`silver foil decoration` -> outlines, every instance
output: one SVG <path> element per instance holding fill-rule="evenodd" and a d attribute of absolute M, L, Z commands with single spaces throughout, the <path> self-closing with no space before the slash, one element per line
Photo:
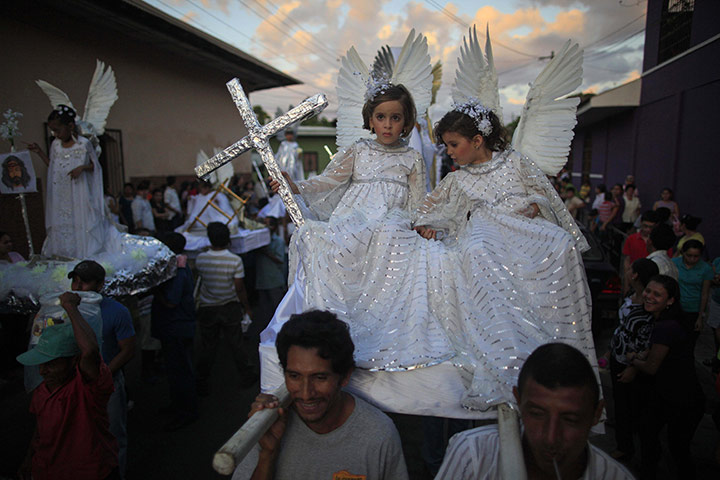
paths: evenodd
<path fill-rule="evenodd" d="M 31 232 L 29 224 L 29 220 L 26 203 L 24 192 L 17 195 L 21 205 L 21 211 L 24 222 L 29 249 L 29 254 L 31 258 L 35 254 L 33 245 L 32 241 Z"/>
<path fill-rule="evenodd" d="M 297 106 L 286 113 L 261 126 L 257 119 L 238 79 L 234 78 L 226 84 L 248 130 L 249 134 L 194 169 L 198 177 L 204 178 L 213 171 L 252 148 L 256 149 L 261 156 L 270 176 L 280 184 L 279 193 L 293 222 L 298 226 L 303 224 L 304 220 L 299 207 L 286 180 L 282 175 L 269 144 L 269 139 L 292 123 L 298 122 L 318 114 L 329 104 L 324 94 L 317 94 L 305 100 Z"/>
<path fill-rule="evenodd" d="M 130 296 L 145 292 L 175 276 L 177 267 L 177 257 L 163 244 L 155 238 L 125 234 L 123 238 L 123 250 L 109 257 L 99 256 L 95 259 L 102 263 L 118 264 L 118 257 L 132 257 L 134 252 L 142 252 L 138 260 L 128 262 L 107 275 L 101 293 L 107 296 L 115 297 Z M 36 256 L 24 265 L 16 264 L 0 265 L 0 313 L 33 314 L 40 308 L 39 298 L 48 291 L 70 289 L 67 274 L 80 260 L 56 257 L 52 258 Z M 53 277 L 53 271 L 63 267 L 62 277 Z M 19 276 L 26 276 L 25 281 L 18 281 Z M 38 274 L 32 275 L 34 270 L 38 270 Z"/>

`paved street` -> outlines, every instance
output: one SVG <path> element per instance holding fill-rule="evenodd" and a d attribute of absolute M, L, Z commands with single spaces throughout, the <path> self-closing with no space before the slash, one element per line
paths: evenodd
<path fill-rule="evenodd" d="M 258 387 L 242 390 L 236 386 L 236 375 L 228 349 L 224 346 L 219 353 L 210 396 L 201 399 L 201 416 L 199 421 L 181 430 L 171 433 L 163 433 L 163 425 L 169 420 L 157 410 L 167 403 L 167 385 L 163 376 L 155 385 L 141 382 L 139 355 L 132 361 L 127 370 L 129 393 L 135 405 L 129 414 L 129 454 L 128 479 L 201 479 L 226 478 L 214 472 L 211 466 L 213 454 L 232 434 L 244 420 Z M 27 412 L 28 398 L 21 390 L 21 370 L 17 369 L 15 377 L 0 389 L 0 423 L 3 427 L 0 442 L 0 477 L 14 478 L 14 473 L 23 456 L 33 428 L 33 417 Z M 698 364 L 698 368 L 709 399 L 707 413 L 693 440 L 693 450 L 698 466 L 698 478 L 720 478 L 720 469 L 713 465 L 712 459 L 719 436 L 709 414 L 711 406 L 718 402 L 710 387 L 711 377 L 708 369 Z M 422 434 L 419 416 L 393 415 L 400 431 L 411 478 L 422 480 L 429 478 L 424 471 L 420 455 L 420 445 Z M 705 331 L 698 342 L 697 359 L 708 358 L 711 347 L 710 331 Z M 615 447 L 610 427 L 607 434 L 594 437 L 592 441 L 609 452 Z M 608 393 L 609 377 L 604 372 L 603 382 Z M 601 342 L 607 342 L 610 332 L 605 331 Z M 612 422 L 612 407 L 607 412 Z M 665 473 L 660 478 L 671 478 Z"/>

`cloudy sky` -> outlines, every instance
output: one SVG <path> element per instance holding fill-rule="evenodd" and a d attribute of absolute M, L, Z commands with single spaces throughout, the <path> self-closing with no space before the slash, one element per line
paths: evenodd
<path fill-rule="evenodd" d="M 538 75 L 553 50 L 558 50 L 569 37 L 579 43 L 585 51 L 583 91 L 601 92 L 638 77 L 641 69 L 647 1 L 643 0 L 461 0 L 450 2 L 439 0 L 412 1 L 389 0 L 144 0 L 150 4 L 207 32 L 302 81 L 302 85 L 251 93 L 250 100 L 274 114 L 276 107 L 284 108 L 320 91 L 327 94 L 331 103 L 323 115 L 334 118 L 336 105 L 334 91 L 340 57 L 353 45 L 368 64 L 382 45 L 401 46 L 411 28 L 427 35 L 432 63 L 441 60 L 443 65 L 443 83 L 435 111 L 441 115 L 450 105 L 449 91 L 454 77 L 458 48 L 469 25 L 475 24 L 483 34 L 480 40 L 484 48 L 484 25 L 489 25 L 500 86 L 501 100 L 506 121 L 519 113 L 528 89 L 527 85 Z"/>

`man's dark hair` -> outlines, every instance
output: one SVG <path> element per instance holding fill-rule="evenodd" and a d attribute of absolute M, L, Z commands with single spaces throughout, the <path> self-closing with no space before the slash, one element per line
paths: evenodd
<path fill-rule="evenodd" d="M 652 210 L 648 210 L 644 212 L 643 212 L 641 216 L 641 221 L 651 222 L 656 224 L 660 222 L 659 217 L 656 211 Z"/>
<path fill-rule="evenodd" d="M 351 371 L 355 364 L 353 356 L 354 346 L 350 334 L 348 324 L 338 319 L 336 315 L 330 312 L 318 310 L 312 310 L 299 314 L 295 314 L 283 325 L 276 339 L 276 348 L 283 370 L 287 370 L 287 358 L 290 347 L 294 345 L 307 349 L 316 348 L 318 356 L 331 362 L 333 372 L 340 375 L 344 376 Z"/>
<path fill-rule="evenodd" d="M 652 260 L 647 258 L 641 258 L 634 261 L 631 266 L 632 271 L 638 275 L 638 280 L 643 286 L 647 286 L 647 284 L 651 278 L 659 274 L 659 268 L 657 264 Z"/>
<path fill-rule="evenodd" d="M 526 360 L 520 372 L 518 379 L 518 391 L 521 397 L 525 385 L 530 378 L 544 387 L 550 389 L 565 387 L 588 387 L 596 407 L 600 398 L 600 392 L 597 379 L 587 358 L 577 349 L 567 344 L 561 343 L 550 343 L 538 347 Z"/>
<path fill-rule="evenodd" d="M 137 189 L 138 191 L 143 190 L 149 190 L 150 185 L 149 181 L 145 180 L 142 181 L 138 183 Z"/>
<path fill-rule="evenodd" d="M 9 155 L 5 160 L 2 165 L 2 183 L 6 185 L 10 189 L 15 188 L 13 182 L 9 175 L 9 165 L 11 161 L 16 162 L 19 166 L 21 170 L 20 184 L 24 187 L 27 187 L 31 179 L 31 177 L 24 162 L 14 155 Z"/>
<path fill-rule="evenodd" d="M 225 224 L 218 222 L 210 222 L 207 227 L 207 234 L 211 244 L 213 247 L 220 248 L 227 247 L 230 243 L 230 233 L 228 228 Z"/>
<path fill-rule="evenodd" d="M 676 240 L 675 234 L 673 228 L 665 223 L 660 223 L 653 228 L 650 234 L 649 238 L 653 246 L 657 250 L 668 250 L 673 246 Z"/>
<path fill-rule="evenodd" d="M 175 232 L 167 232 L 160 237 L 160 240 L 174 253 L 178 255 L 183 253 L 186 243 L 186 238 L 182 234 Z"/>
<path fill-rule="evenodd" d="M 657 216 L 657 223 L 662 223 L 667 222 L 670 218 L 672 213 L 670 209 L 666 207 L 659 207 L 655 212 Z"/>
<path fill-rule="evenodd" d="M 167 176 L 166 179 L 166 185 L 169 186 L 173 186 L 176 182 L 176 177 L 174 176 Z"/>

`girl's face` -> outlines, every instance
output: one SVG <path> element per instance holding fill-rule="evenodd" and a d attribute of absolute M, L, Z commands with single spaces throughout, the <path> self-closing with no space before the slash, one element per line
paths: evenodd
<path fill-rule="evenodd" d="M 380 103 L 373 111 L 369 122 L 376 135 L 377 141 L 382 144 L 388 146 L 395 144 L 398 140 L 403 132 L 405 124 L 404 110 L 402 105 L 399 101 L 394 100 Z"/>
<path fill-rule="evenodd" d="M 643 292 L 643 298 L 644 308 L 647 312 L 657 316 L 664 310 L 674 303 L 674 299 L 670 297 L 667 291 L 663 285 L 654 281 L 650 281 Z"/>
<path fill-rule="evenodd" d="M 690 248 L 682 253 L 683 261 L 688 267 L 692 267 L 698 263 L 701 257 L 701 253 L 700 249 L 696 248 Z"/>
<path fill-rule="evenodd" d="M 9 253 L 11 251 L 12 247 L 12 243 L 11 239 L 9 235 L 5 234 L 0 237 L 0 255 L 5 255 Z"/>
<path fill-rule="evenodd" d="M 614 197 L 618 197 L 622 195 L 623 191 L 621 186 L 617 185 L 616 185 L 612 187 L 612 193 Z"/>
<path fill-rule="evenodd" d="M 483 142 L 482 136 L 476 135 L 472 140 L 456 132 L 447 132 L 442 135 L 442 139 L 447 148 L 447 152 L 454 162 L 462 166 L 464 165 L 482 163 L 482 158 L 479 153 Z"/>
<path fill-rule="evenodd" d="M 671 197 L 671 193 L 667 190 L 663 190 L 661 193 L 661 197 L 663 201 L 669 201 Z"/>
<path fill-rule="evenodd" d="M 163 198 L 163 194 L 160 192 L 156 192 L 153 194 L 153 198 L 154 202 L 158 204 L 162 202 Z"/>
<path fill-rule="evenodd" d="M 72 135 L 75 125 L 74 123 L 67 124 L 63 124 L 59 119 L 54 119 L 48 122 L 48 126 L 50 129 L 53 136 L 63 142 L 69 141 L 72 137 Z"/>

